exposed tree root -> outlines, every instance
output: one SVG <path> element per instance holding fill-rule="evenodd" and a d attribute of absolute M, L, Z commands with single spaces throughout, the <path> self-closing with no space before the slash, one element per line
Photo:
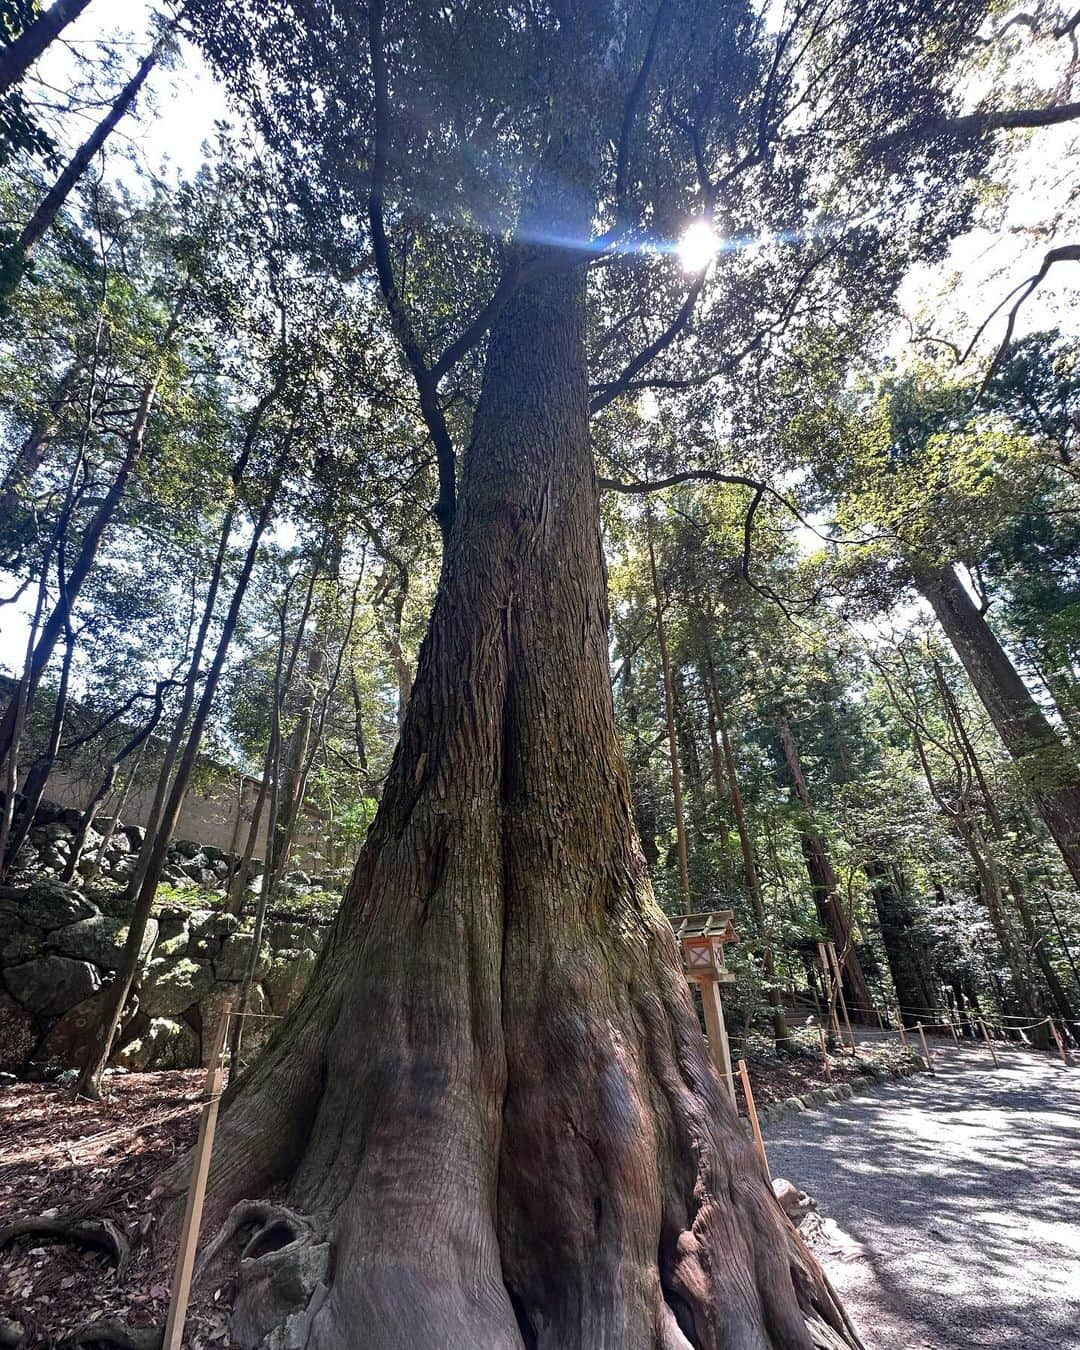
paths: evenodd
<path fill-rule="evenodd" d="M 120 1350 L 158 1350 L 162 1343 L 164 1334 L 164 1326 L 132 1328 L 111 1318 L 84 1324 L 63 1342 L 64 1346 L 105 1346 L 116 1347 Z"/>
<path fill-rule="evenodd" d="M 303 1216 L 284 1206 L 261 1200 L 246 1200 L 235 1204 L 219 1231 L 206 1247 L 197 1265 L 194 1278 L 198 1280 L 213 1261 L 244 1228 L 253 1227 L 256 1231 L 248 1238 L 239 1259 L 253 1259 L 293 1243 L 313 1240 L 314 1232 L 312 1224 Z"/>
<path fill-rule="evenodd" d="M 105 1251 L 113 1260 L 117 1268 L 117 1278 L 122 1280 L 130 1255 L 130 1244 L 117 1225 L 107 1219 L 92 1220 L 88 1219 L 68 1220 L 60 1218 L 30 1217 L 16 1221 L 0 1230 L 0 1249 L 21 1236 L 32 1236 L 66 1240 Z"/>

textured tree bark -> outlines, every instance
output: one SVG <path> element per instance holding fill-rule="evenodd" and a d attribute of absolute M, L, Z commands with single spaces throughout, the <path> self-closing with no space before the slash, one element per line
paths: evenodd
<path fill-rule="evenodd" d="M 819 919 L 834 943 L 841 969 L 849 1011 L 858 1020 L 865 1020 L 874 1004 L 855 948 L 850 917 L 844 910 L 835 873 L 833 869 L 824 837 L 811 825 L 801 831 L 801 841 Z M 811 821 L 813 817 L 813 802 L 806 783 L 796 742 L 786 715 L 782 711 L 777 720 L 778 732 L 797 798 Z"/>
<path fill-rule="evenodd" d="M 1049 723 L 951 565 L 937 569 L 913 568 L 918 590 L 931 605 L 945 633 L 954 648 L 1009 753 L 1020 768 L 1032 798 L 1074 879 L 1080 886 L 1080 773 L 1074 756 Z"/>
<path fill-rule="evenodd" d="M 333 1253 L 329 1293 L 312 1316 L 305 1343 L 326 1350 L 362 1344 L 366 1350 L 525 1350 L 749 1350 L 857 1344 L 816 1265 L 784 1218 L 707 1058 L 670 927 L 654 903 L 634 830 L 609 681 L 604 567 L 598 528 L 598 494 L 588 446 L 583 280 L 570 271 L 522 289 L 496 322 L 438 597 L 384 796 L 333 932 L 305 997 L 224 1106 L 209 1192 L 214 1211 L 278 1185 Z"/>

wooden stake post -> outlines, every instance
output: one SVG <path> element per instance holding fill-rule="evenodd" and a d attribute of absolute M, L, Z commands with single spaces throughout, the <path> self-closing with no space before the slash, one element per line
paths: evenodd
<path fill-rule="evenodd" d="M 732 921 L 732 911 L 719 911 L 710 913 L 685 915 L 677 924 L 676 933 L 681 943 L 685 961 L 687 980 L 698 983 L 703 1005 L 710 1057 L 726 1084 L 732 1103 L 736 1102 L 733 1074 L 720 990 L 722 984 L 734 984 L 735 976 L 726 969 L 723 948 L 729 942 L 738 940 Z"/>
<path fill-rule="evenodd" d="M 180 1350 L 190 1293 L 214 1136 L 224 1081 L 222 1058 L 229 1015 L 227 1010 L 216 1029 L 204 1089 L 204 1103 L 194 1154 L 194 1158 L 163 1341 L 161 1350 Z"/>
<path fill-rule="evenodd" d="M 766 1154 L 747 1068 L 745 1060 L 741 1059 L 738 1063 L 739 1072 L 754 1140 L 767 1175 L 771 1183 L 771 1173 Z"/>
<path fill-rule="evenodd" d="M 998 1058 L 984 1021 L 980 1018 L 978 1024 L 981 1029 L 984 1039 L 991 1054 L 995 1068 L 998 1067 Z"/>
<path fill-rule="evenodd" d="M 826 945 L 835 982 L 836 993 L 843 1013 L 851 1054 L 856 1055 L 854 1038 L 842 985 L 842 974 L 833 942 L 829 941 Z"/>
<path fill-rule="evenodd" d="M 1053 1018 L 1049 1018 L 1048 1020 L 1051 1033 L 1054 1040 L 1060 1057 L 1064 1065 L 1068 1068 L 1069 1062 L 1062 1039 L 1055 1022 Z"/>
<path fill-rule="evenodd" d="M 827 1040 L 824 1028 L 818 1024 L 817 1029 L 823 1060 L 823 1064 L 827 1080 L 831 1081 L 833 1076 L 828 1054 Z"/>
<path fill-rule="evenodd" d="M 935 1075 L 935 1071 L 932 1058 L 927 1043 L 925 1034 L 921 1020 L 916 1027 L 922 1047 L 923 1055 L 929 1071 L 931 1075 Z"/>

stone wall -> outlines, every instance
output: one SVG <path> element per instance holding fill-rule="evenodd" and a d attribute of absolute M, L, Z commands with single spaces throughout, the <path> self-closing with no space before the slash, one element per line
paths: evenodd
<path fill-rule="evenodd" d="M 31 831 L 27 854 L 33 854 L 27 885 L 0 887 L 0 1071 L 19 1074 L 45 1074 L 74 1065 L 121 960 L 133 904 L 118 885 L 131 873 L 139 828 L 118 828 L 102 864 L 103 884 L 85 890 L 56 880 L 70 849 L 73 823 L 53 804 Z M 204 1062 L 224 1010 L 235 1001 L 252 957 L 251 926 L 213 906 L 235 860 L 218 848 L 179 841 L 170 852 L 168 876 L 201 887 L 182 903 L 162 903 L 147 926 L 138 991 L 126 1013 L 112 1063 L 132 1070 L 195 1067 Z M 244 1037 L 245 1053 L 255 1049 L 267 1039 L 278 1019 L 296 1002 L 310 975 L 329 926 L 325 920 L 300 918 L 296 912 L 272 914 L 266 925 Z M 294 895 L 306 888 L 295 879 L 290 888 Z"/>

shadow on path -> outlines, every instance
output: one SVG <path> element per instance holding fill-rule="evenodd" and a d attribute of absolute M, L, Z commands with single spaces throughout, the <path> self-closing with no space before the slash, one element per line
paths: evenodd
<path fill-rule="evenodd" d="M 949 1043 L 933 1045 L 937 1076 L 919 1075 L 822 1111 L 806 1113 L 766 1130 L 766 1145 L 773 1176 L 786 1176 L 816 1197 L 825 1224 L 813 1245 L 869 1347 L 879 1350 L 972 1350 L 976 1347 L 1008 1347 L 1012 1350 L 1080 1350 L 1080 1069 L 1031 1051 L 999 1050 L 1000 1068 L 993 1070 L 985 1050 Z"/>

